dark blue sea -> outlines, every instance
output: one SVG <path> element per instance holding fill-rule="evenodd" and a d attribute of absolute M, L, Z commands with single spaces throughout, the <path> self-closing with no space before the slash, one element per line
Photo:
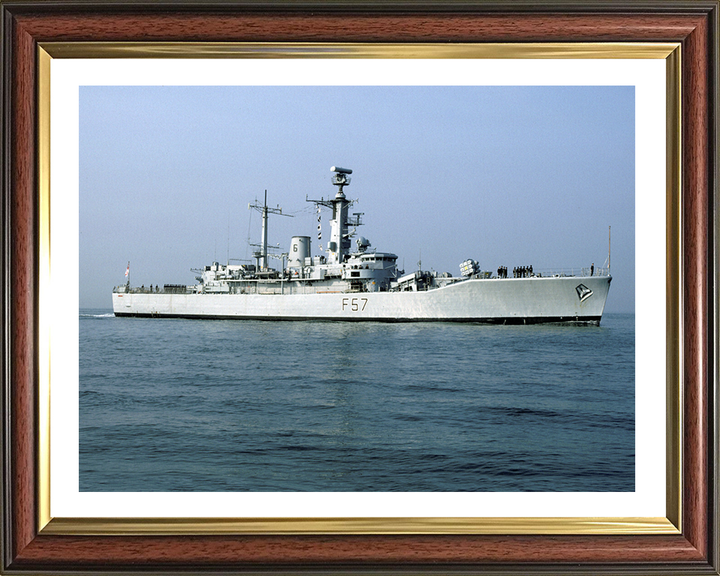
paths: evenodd
<path fill-rule="evenodd" d="M 633 491 L 635 486 L 635 315 L 605 314 L 600 327 L 552 326 L 497 326 L 443 323 L 337 323 L 115 318 L 106 310 L 80 310 L 80 491 Z"/>

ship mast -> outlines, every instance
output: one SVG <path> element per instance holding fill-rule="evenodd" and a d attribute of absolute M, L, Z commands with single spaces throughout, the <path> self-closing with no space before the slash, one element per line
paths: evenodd
<path fill-rule="evenodd" d="M 282 214 L 282 208 L 269 208 L 267 205 L 267 190 L 265 190 L 264 203 L 260 205 L 256 203 L 248 205 L 248 209 L 254 209 L 261 213 L 262 217 L 262 237 L 261 242 L 260 265 L 261 270 L 267 270 L 268 266 L 268 251 L 267 247 L 268 221 L 268 214 L 274 214 L 292 217 L 292 215 L 286 214 Z"/>
<path fill-rule="evenodd" d="M 338 191 L 333 202 L 333 216 L 331 222 L 330 250 L 334 253 L 334 259 L 336 263 L 342 263 L 347 250 L 350 248 L 350 241 L 347 237 L 348 221 L 347 223 L 348 207 L 350 203 L 345 196 L 343 188 L 350 183 L 349 175 L 353 170 L 337 167 L 332 167 L 331 171 L 336 172 L 331 179 L 333 185 L 338 186 Z"/>
<path fill-rule="evenodd" d="M 355 202 L 346 198 L 344 191 L 344 186 L 349 185 L 351 180 L 349 176 L 353 170 L 334 166 L 330 170 L 335 173 L 331 178 L 332 184 L 339 187 L 334 199 L 306 200 L 315 203 L 332 209 L 331 229 L 330 240 L 328 246 L 329 257 L 327 262 L 338 264 L 343 262 L 351 247 L 350 234 L 348 230 L 348 226 L 358 226 L 362 224 L 360 220 L 361 214 L 355 214 L 355 219 L 348 220 L 348 208 Z"/>

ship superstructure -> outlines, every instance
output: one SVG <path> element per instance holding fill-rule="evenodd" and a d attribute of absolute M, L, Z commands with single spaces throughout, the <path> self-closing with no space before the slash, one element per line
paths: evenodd
<path fill-rule="evenodd" d="M 609 269 L 586 269 L 578 275 L 564 273 L 550 274 L 535 273 L 531 267 L 515 267 L 511 278 L 506 267 L 500 266 L 496 272 L 483 271 L 474 259 L 461 263 L 461 277 L 420 270 L 405 274 L 397 265 L 397 254 L 372 250 L 370 241 L 357 234 L 363 213 L 348 214 L 354 201 L 346 197 L 344 189 L 349 185 L 352 170 L 334 166 L 332 180 L 338 191 L 333 198 L 307 201 L 315 204 L 319 213 L 324 209 L 331 210 L 330 235 L 325 255 L 311 255 L 311 236 L 293 236 L 287 253 L 280 256 L 282 264 L 279 270 L 270 267 L 267 240 L 268 214 L 283 214 L 280 208 L 267 208 L 267 197 L 263 205 L 249 205 L 262 213 L 262 239 L 253 264 L 222 264 L 215 262 L 198 271 L 197 284 L 133 288 L 128 283 L 113 290 L 113 309 L 116 316 L 263 319 L 287 320 L 462 321 L 504 323 L 569 322 L 599 324 L 604 308 L 611 280 Z"/>

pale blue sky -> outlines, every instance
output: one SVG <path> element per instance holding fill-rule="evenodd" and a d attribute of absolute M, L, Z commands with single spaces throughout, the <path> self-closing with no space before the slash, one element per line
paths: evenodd
<path fill-rule="evenodd" d="M 407 271 L 416 269 L 421 255 L 423 268 L 458 275 L 461 261 L 475 258 L 484 270 L 532 264 L 535 270 L 603 266 L 608 250 L 608 226 L 612 226 L 612 283 L 606 312 L 634 312 L 635 232 L 635 95 L 633 87 L 80 87 L 80 307 L 110 308 L 111 287 L 124 283 L 124 270 L 130 260 L 132 284 L 195 283 L 190 269 L 230 258 L 252 258 L 246 239 L 260 240 L 260 217 L 247 206 L 268 189 L 268 203 L 296 216 L 270 218 L 269 240 L 287 250 L 291 235 L 310 235 L 317 255 L 316 221 L 312 206 L 304 200 L 334 194 L 329 167 L 336 164 L 355 171 L 346 195 L 360 201 L 350 212 L 364 212 L 365 225 L 358 230 L 380 251 L 395 252 Z M 323 246 L 329 237 L 328 212 L 323 212 Z"/>

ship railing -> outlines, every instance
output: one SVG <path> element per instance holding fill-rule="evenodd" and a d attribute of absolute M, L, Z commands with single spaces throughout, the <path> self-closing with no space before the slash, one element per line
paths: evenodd
<path fill-rule="evenodd" d="M 177 294 L 192 293 L 194 287 L 182 285 L 165 285 L 163 288 L 158 285 L 134 287 L 129 287 L 126 285 L 122 285 L 113 287 L 113 293 L 142 294 L 155 294 L 170 293 Z"/>
<path fill-rule="evenodd" d="M 592 267 L 586 267 L 571 268 L 557 269 L 534 269 L 532 274 L 527 273 L 522 277 L 568 277 L 609 276 L 610 272 L 609 268 L 596 267 Z M 508 278 L 513 278 L 512 269 L 508 270 Z"/>

